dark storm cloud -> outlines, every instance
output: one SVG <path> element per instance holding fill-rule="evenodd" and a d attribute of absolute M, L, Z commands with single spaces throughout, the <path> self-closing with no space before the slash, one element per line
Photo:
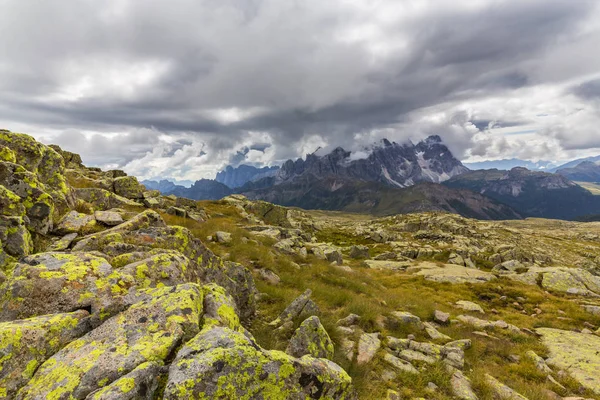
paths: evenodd
<path fill-rule="evenodd" d="M 584 99 L 600 99 L 600 79 L 597 79 L 585 82 L 572 88 L 572 92 L 578 96 Z"/>
<path fill-rule="evenodd" d="M 404 7 L 403 1 L 381 1 L 380 10 L 366 2 L 255 0 L 106 1 L 69 1 L 57 4 L 7 0 L 0 15 L 0 120 L 61 130 L 71 129 L 98 132 L 130 132 L 124 139 L 114 136 L 83 138 L 73 147 L 87 153 L 97 150 L 90 145 L 92 139 L 98 142 L 98 159 L 113 151 L 110 159 L 121 165 L 139 158 L 162 142 L 162 156 L 170 157 L 183 152 L 203 159 L 242 162 L 247 154 L 239 146 L 253 147 L 253 143 L 244 143 L 250 132 L 267 132 L 272 142 L 260 150 L 274 159 L 298 155 L 298 143 L 315 134 L 332 143 L 345 144 L 353 135 L 408 123 L 410 114 L 430 107 L 492 96 L 541 84 L 554 84 L 549 77 L 545 82 L 537 72 L 550 52 L 583 36 L 581 25 L 597 12 L 597 2 L 584 0 L 573 2 L 552 0 L 496 1 L 419 2 L 419 7 Z M 573 90 L 579 97 L 590 99 L 600 94 L 598 81 L 591 81 Z M 470 145 L 467 135 L 443 126 L 439 129 L 461 146 Z M 505 116 L 489 119 L 501 127 L 513 126 L 522 116 Z M 200 155 L 194 142 L 206 143 L 206 153 Z M 177 137 L 166 144 L 160 140 L 160 133 Z M 472 121 L 478 130 L 487 125 L 485 119 Z M 410 136 L 413 132 L 397 132 L 398 140 Z M 575 70 L 569 79 L 579 78 Z M 459 123 L 469 124 L 468 117 Z"/>

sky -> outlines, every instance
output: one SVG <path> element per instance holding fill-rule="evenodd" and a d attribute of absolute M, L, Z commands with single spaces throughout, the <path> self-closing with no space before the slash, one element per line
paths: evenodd
<path fill-rule="evenodd" d="M 227 164 L 274 165 L 312 152 L 320 146 L 327 149 L 339 146 L 356 151 L 383 138 L 403 143 L 438 133 L 456 156 L 466 162 L 510 158 L 563 161 L 600 153 L 600 2 L 584 0 L 186 0 L 57 0 L 39 1 L 3 0 L 0 16 L 0 127 L 33 135 L 40 140 L 81 154 L 85 164 L 123 170 L 138 177 L 189 180 L 212 177 Z"/>

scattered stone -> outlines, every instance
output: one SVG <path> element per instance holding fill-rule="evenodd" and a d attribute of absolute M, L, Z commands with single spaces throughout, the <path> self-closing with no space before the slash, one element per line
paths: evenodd
<path fill-rule="evenodd" d="M 466 311 L 474 312 L 485 313 L 482 307 L 474 302 L 466 301 L 460 300 L 462 301 L 458 301 L 455 303 L 456 307 L 462 309 Z"/>
<path fill-rule="evenodd" d="M 271 270 L 269 269 L 261 269 L 257 271 L 259 275 L 262 279 L 270 284 L 275 285 L 279 284 L 281 280 L 279 276 Z"/>
<path fill-rule="evenodd" d="M 327 332 L 321 323 L 318 317 L 313 316 L 306 319 L 295 332 L 285 352 L 290 355 L 298 358 L 308 354 L 309 355 L 316 358 L 326 358 L 332 360 L 334 353 L 334 346 Z"/>
<path fill-rule="evenodd" d="M 365 260 L 365 262 L 369 268 L 375 269 L 399 271 L 404 270 L 412 264 L 410 262 L 398 261 L 371 260 Z"/>
<path fill-rule="evenodd" d="M 485 380 L 488 385 L 494 392 L 496 398 L 503 400 L 527 400 L 527 398 L 521 395 L 506 385 L 502 383 L 490 375 L 485 373 Z"/>
<path fill-rule="evenodd" d="M 71 233 L 79 233 L 83 231 L 88 231 L 94 227 L 96 223 L 96 221 L 93 215 L 89 215 L 83 214 L 73 210 L 66 214 L 61 220 L 57 226 L 54 230 L 55 233 L 63 235 Z"/>
<path fill-rule="evenodd" d="M 383 358 L 384 361 L 391 366 L 396 370 L 400 372 L 405 372 L 413 374 L 419 374 L 418 370 L 409 362 L 405 361 L 386 352 Z"/>
<path fill-rule="evenodd" d="M 215 234 L 216 240 L 219 244 L 220 243 L 226 244 L 231 243 L 232 239 L 232 237 L 230 233 L 221 231 L 217 231 Z"/>
<path fill-rule="evenodd" d="M 346 327 L 347 327 L 358 324 L 360 320 L 360 316 L 352 313 L 350 314 L 344 318 L 337 321 L 336 324 L 337 326 Z"/>
<path fill-rule="evenodd" d="M 120 224 L 124 222 L 122 217 L 119 213 L 111 211 L 96 211 L 94 214 L 95 219 L 99 222 L 105 225 L 110 226 L 115 226 Z"/>
<path fill-rule="evenodd" d="M 494 275 L 488 272 L 476 269 L 463 267 L 451 264 L 447 264 L 440 266 L 431 262 L 421 262 L 414 268 L 417 270 L 416 275 L 425 277 L 425 279 L 438 282 L 459 283 L 478 283 L 487 282 L 497 278 Z"/>
<path fill-rule="evenodd" d="M 350 258 L 355 259 L 364 259 L 369 258 L 369 248 L 368 246 L 358 245 L 353 245 L 350 250 L 349 254 Z"/>
<path fill-rule="evenodd" d="M 380 334 L 378 333 L 365 333 L 360 336 L 358 346 L 357 365 L 363 365 L 369 363 L 374 357 L 376 353 L 379 349 L 381 345 L 381 342 L 379 338 Z"/>
<path fill-rule="evenodd" d="M 478 400 L 478 398 L 474 392 L 470 381 L 462 372 L 458 371 L 454 371 L 451 378 L 451 388 L 452 392 L 457 399 L 464 400 Z"/>
<path fill-rule="evenodd" d="M 71 233 L 65 235 L 61 238 L 52 244 L 51 246 L 46 250 L 50 252 L 55 251 L 62 251 L 68 249 L 72 242 L 77 238 L 78 234 L 79 233 Z"/>
<path fill-rule="evenodd" d="M 434 321 L 440 324 L 445 325 L 449 324 L 450 316 L 450 314 L 435 309 L 434 314 Z"/>
<path fill-rule="evenodd" d="M 431 324 L 426 322 L 424 325 L 426 332 L 431 339 L 434 340 L 452 340 L 452 338 L 440 332 L 436 329 L 436 327 Z"/>
<path fill-rule="evenodd" d="M 316 316 L 319 314 L 319 310 L 317 306 L 310 298 L 312 291 L 308 288 L 305 292 L 290 303 L 286 309 L 280 314 L 276 320 L 272 321 L 269 325 L 279 327 L 288 321 L 290 322 L 302 320 L 312 316 Z"/>
<path fill-rule="evenodd" d="M 405 311 L 394 311 L 390 313 L 390 318 L 394 323 L 402 325 L 411 324 L 415 325 L 420 326 L 422 320 L 417 316 Z"/>

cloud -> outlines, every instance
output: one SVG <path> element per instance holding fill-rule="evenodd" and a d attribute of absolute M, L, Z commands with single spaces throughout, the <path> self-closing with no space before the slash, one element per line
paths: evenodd
<path fill-rule="evenodd" d="M 372 1 L 212 0 L 150 0 L 64 1 L 60 5 L 6 0 L 0 19 L 0 123 L 9 129 L 26 131 L 42 139 L 81 153 L 89 164 L 118 166 L 144 177 L 170 176 L 186 180 L 212 176 L 227 163 L 273 164 L 323 148 L 342 146 L 354 151 L 382 137 L 399 142 L 433 133 L 441 135 L 457 155 L 467 158 L 538 154 L 543 146 L 522 151 L 544 139 L 551 141 L 552 157 L 562 157 L 600 145 L 592 136 L 598 113 L 598 81 L 593 76 L 600 68 L 600 56 L 595 50 L 600 37 L 600 14 L 597 2 L 590 0 L 571 2 L 552 0 L 499 1 L 459 0 L 451 3 L 429 0 L 416 2 L 391 0 Z M 521 127 L 538 132 L 531 143 L 510 135 Z"/>

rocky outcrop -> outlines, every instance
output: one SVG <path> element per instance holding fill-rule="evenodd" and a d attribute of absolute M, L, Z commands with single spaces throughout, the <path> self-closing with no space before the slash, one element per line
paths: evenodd
<path fill-rule="evenodd" d="M 185 227 L 167 225 L 159 213 L 174 207 L 183 210 L 182 217 L 203 220 L 209 218 L 196 203 L 149 192 L 133 178 L 118 170 L 105 172 L 84 167 L 76 155 L 40 144 L 28 136 L 0 131 L 0 371 L 0 399 L 89 399 L 236 398 L 243 395 L 267 398 L 306 398 L 355 399 L 350 378 L 342 368 L 327 359 L 333 356 L 332 344 L 319 322 L 312 333 L 312 319 L 303 324 L 307 335 L 298 334 L 293 341 L 294 355 L 262 349 L 243 325 L 256 314 L 255 288 L 252 276 L 244 266 L 220 259 Z M 319 311 L 308 293 L 281 316 L 292 322 Z M 67 180 L 66 175 L 76 183 L 87 186 L 73 190 Z M 143 210 L 150 204 L 153 210 Z"/>

